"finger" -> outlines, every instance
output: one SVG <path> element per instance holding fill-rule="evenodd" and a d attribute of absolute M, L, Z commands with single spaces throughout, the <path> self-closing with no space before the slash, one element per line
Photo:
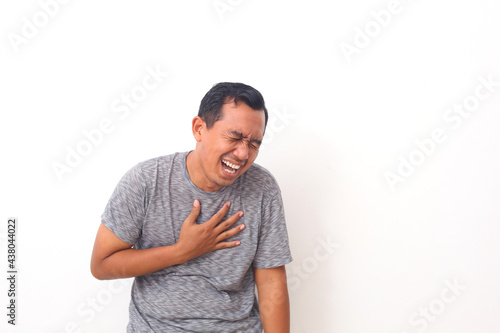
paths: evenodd
<path fill-rule="evenodd" d="M 241 211 L 238 212 L 219 224 L 214 229 L 214 231 L 218 233 L 222 233 L 222 232 L 230 227 L 235 223 L 243 216 L 243 212 Z"/>
<path fill-rule="evenodd" d="M 240 241 L 233 241 L 229 242 L 220 242 L 215 246 L 215 250 L 227 248 L 234 247 L 240 245 Z"/>
<path fill-rule="evenodd" d="M 245 227 L 245 225 L 243 224 L 229 230 L 223 232 L 217 236 L 216 241 L 219 242 L 226 240 L 242 231 Z"/>
<path fill-rule="evenodd" d="M 230 206 L 230 202 L 226 202 L 221 209 L 206 222 L 207 226 L 213 228 L 222 220 L 229 210 Z"/>
<path fill-rule="evenodd" d="M 185 223 L 189 223 L 194 224 L 200 212 L 201 206 L 199 201 L 198 200 L 194 200 L 191 212 L 190 213 L 187 218 L 186 217 Z"/>

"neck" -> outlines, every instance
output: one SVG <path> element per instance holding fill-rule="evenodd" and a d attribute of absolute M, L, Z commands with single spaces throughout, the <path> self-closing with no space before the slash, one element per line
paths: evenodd
<path fill-rule="evenodd" d="M 188 155 L 186 159 L 186 167 L 190 178 L 194 185 L 200 189 L 206 192 L 213 192 L 218 190 L 222 188 L 221 186 L 211 183 L 209 179 L 208 180 L 204 174 L 200 160 L 196 150 L 192 150 Z"/>

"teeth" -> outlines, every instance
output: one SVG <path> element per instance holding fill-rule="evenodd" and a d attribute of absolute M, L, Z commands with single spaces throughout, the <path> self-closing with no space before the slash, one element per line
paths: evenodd
<path fill-rule="evenodd" d="M 240 167 L 240 165 L 236 165 L 224 160 L 222 160 L 223 163 L 232 168 L 236 170 L 238 170 Z"/>
<path fill-rule="evenodd" d="M 233 174 L 237 171 L 233 169 L 231 170 L 224 168 L 224 170 L 228 173 Z"/>

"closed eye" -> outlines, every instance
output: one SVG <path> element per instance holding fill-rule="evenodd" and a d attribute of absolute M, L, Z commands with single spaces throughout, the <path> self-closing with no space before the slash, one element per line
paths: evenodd
<path fill-rule="evenodd" d="M 254 150 L 258 150 L 260 148 L 261 142 L 258 140 L 250 140 L 249 145 L 250 148 Z"/>
<path fill-rule="evenodd" d="M 240 142 L 244 140 L 248 147 L 253 150 L 257 150 L 259 149 L 262 142 L 262 141 L 257 139 L 251 138 L 253 139 L 248 139 L 248 137 L 246 137 L 241 133 L 237 131 L 231 131 L 228 137 L 231 142 Z"/>

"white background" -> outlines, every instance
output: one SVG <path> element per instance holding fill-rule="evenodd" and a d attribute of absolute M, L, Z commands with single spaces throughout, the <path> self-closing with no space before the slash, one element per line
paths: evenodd
<path fill-rule="evenodd" d="M 500 42 L 500 2 L 493 0 L 442 1 L 402 0 L 390 18 L 379 14 L 383 27 L 370 12 L 384 13 L 391 1 L 266 1 L 262 0 L 144 1 L 70 1 L 51 8 L 52 16 L 43 13 L 42 5 L 56 1 L 5 1 L 0 5 L 1 171 L 0 203 L 2 267 L 6 273 L 7 217 L 18 217 L 18 326 L 7 325 L 7 280 L 0 282 L 0 332 L 124 332 L 128 318 L 130 279 L 123 284 L 97 280 L 90 275 L 90 255 L 102 212 L 118 180 L 130 167 L 145 159 L 195 148 L 189 126 L 203 96 L 216 81 L 239 81 L 252 85 L 263 93 L 273 122 L 257 162 L 270 170 L 280 182 L 285 204 L 289 234 L 294 262 L 288 266 L 291 303 L 292 332 L 392 333 L 435 332 L 497 332 L 500 324 L 500 241 L 500 114 Z M 169 73 L 126 117 L 113 111 L 113 103 L 139 86 L 148 74 L 146 67 Z M 82 132 L 96 129 L 104 118 L 113 122 L 113 129 L 90 147 L 91 151 L 58 179 L 53 163 L 65 164 L 68 153 L 87 139 Z M 492 80 L 497 86 L 477 88 L 488 94 L 462 122 L 446 120 L 447 110 L 465 101 L 474 102 L 476 88 L 481 85 L 480 77 Z M 425 156 L 415 140 L 428 142 L 437 128 L 447 139 L 429 146 Z M 356 52 L 346 56 L 341 46 L 357 47 Z M 401 177 L 391 187 L 386 173 Z M 421 165 L 402 167 L 411 157 Z M 33 30 L 26 26 L 35 21 L 40 27 Z M 363 37 L 365 27 L 372 36 Z M 459 284 L 453 292 L 448 285 Z"/>

